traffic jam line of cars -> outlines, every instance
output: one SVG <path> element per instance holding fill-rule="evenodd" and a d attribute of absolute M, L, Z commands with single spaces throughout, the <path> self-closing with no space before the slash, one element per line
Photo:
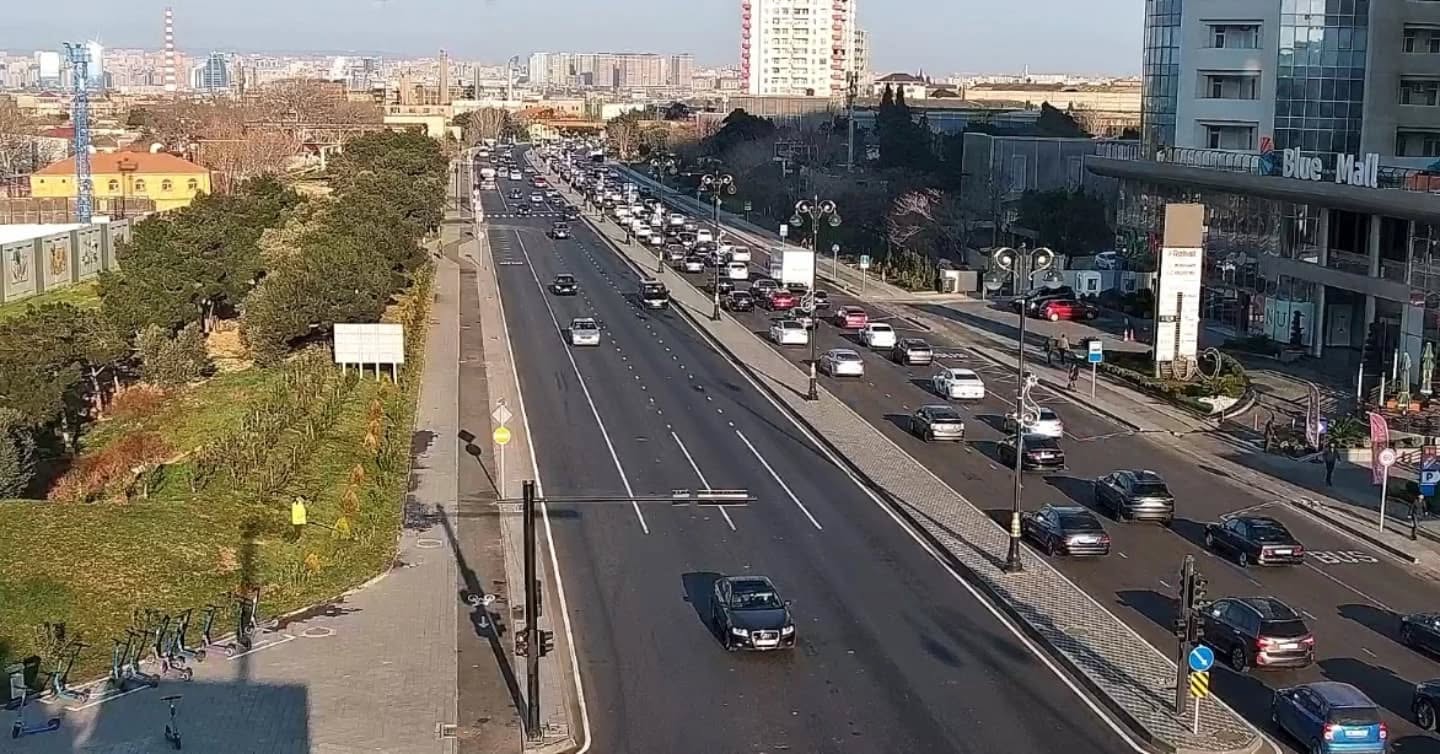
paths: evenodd
<path fill-rule="evenodd" d="M 874 321 L 862 305 L 831 306 L 828 296 L 750 273 L 748 252 L 742 262 L 726 255 L 736 248 L 640 191 L 630 191 L 619 172 L 592 167 L 581 179 L 598 205 L 640 237 L 638 222 L 648 226 L 666 260 L 702 290 L 719 289 L 723 309 L 739 315 L 763 309 L 775 315 L 765 333 L 778 349 L 808 346 L 817 328 L 827 325 L 852 334 L 859 348 L 827 348 L 817 356 L 816 370 L 830 380 L 864 379 L 868 371 L 865 350 L 901 367 L 934 367 L 924 386 L 935 399 L 911 410 L 903 426 L 921 442 L 967 442 L 962 406 L 987 398 L 981 370 L 941 364 L 936 349 L 922 338 L 905 337 L 887 322 Z M 1111 554 L 1112 540 L 1096 510 L 1117 524 L 1152 523 L 1167 528 L 1175 523 L 1176 502 L 1161 474 L 1144 468 L 1119 468 L 1090 480 L 1093 506 L 1051 502 L 1022 517 L 1022 535 L 1047 557 L 1104 558 Z M 1316 639 L 1301 612 L 1272 596 L 1223 596 L 1206 605 L 1202 618 L 1202 640 L 1233 670 L 1305 668 L 1315 662 Z M 1390 737 L 1379 706 L 1354 684 L 1320 681 L 1275 689 L 1270 702 L 1271 724 L 1291 742 L 1313 752 L 1381 752 Z M 1278 519 L 1242 512 L 1205 525 L 1204 548 L 1245 572 L 1260 566 L 1294 566 L 1312 558 L 1322 563 L 1360 562 L 1365 553 L 1308 551 Z M 1065 469 L 1065 425 L 1053 407 L 1041 406 L 1036 417 L 1028 417 L 1017 443 L 1015 413 L 1007 414 L 996 455 L 1010 465 L 1018 458 L 1024 471 Z M 1025 314 L 1050 320 L 1094 318 L 1099 312 L 1063 287 L 1030 298 Z M 1400 618 L 1399 642 L 1418 649 L 1440 650 L 1440 613 L 1416 613 Z M 1440 704 L 1440 679 L 1414 685 L 1408 717 L 1424 730 L 1435 730 Z M 729 637 L 718 624 L 716 634 Z"/>

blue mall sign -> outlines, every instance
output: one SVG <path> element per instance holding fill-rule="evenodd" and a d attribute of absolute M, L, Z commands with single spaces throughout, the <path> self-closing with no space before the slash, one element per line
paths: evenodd
<path fill-rule="evenodd" d="M 1098 339 L 1092 339 L 1088 341 L 1087 360 L 1089 363 L 1096 364 L 1103 362 L 1103 349 L 1102 342 Z"/>

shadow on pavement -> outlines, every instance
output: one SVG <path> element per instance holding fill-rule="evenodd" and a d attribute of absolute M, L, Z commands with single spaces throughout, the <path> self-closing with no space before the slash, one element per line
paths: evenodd
<path fill-rule="evenodd" d="M 1398 643 L 1399 617 L 1387 610 L 1380 609 L 1368 604 L 1353 603 L 1338 606 L 1337 611 L 1340 616 L 1360 624 L 1389 641 Z"/>
<path fill-rule="evenodd" d="M 1116 592 L 1118 604 L 1133 610 L 1167 631 L 1172 631 L 1178 612 L 1178 600 L 1174 597 L 1152 590 L 1122 590 Z"/>
<path fill-rule="evenodd" d="M 691 606 L 697 617 L 708 632 L 714 635 L 714 617 L 711 602 L 715 583 L 724 576 L 717 572 L 686 572 L 681 577 L 684 600 Z"/>
<path fill-rule="evenodd" d="M 1044 480 L 1052 487 L 1059 491 L 1076 504 L 1091 510 L 1102 517 L 1113 518 L 1108 510 L 1096 504 L 1095 487 L 1091 479 L 1057 474 L 1045 476 Z"/>
<path fill-rule="evenodd" d="M 1353 685 L 1365 693 L 1370 699 L 1399 717 L 1409 720 L 1411 699 L 1415 681 L 1402 678 L 1389 669 L 1375 666 L 1355 658 L 1343 657 L 1323 660 L 1317 663 L 1327 678 Z"/>
<path fill-rule="evenodd" d="M 1198 548 L 1205 549 L 1205 535 L 1206 523 L 1178 517 L 1172 520 L 1171 531 Z"/>

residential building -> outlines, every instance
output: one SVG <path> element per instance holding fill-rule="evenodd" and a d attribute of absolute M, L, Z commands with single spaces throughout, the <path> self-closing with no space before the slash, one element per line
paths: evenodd
<path fill-rule="evenodd" d="M 107 88 L 106 67 L 105 48 L 101 43 L 92 40 L 86 43 L 89 59 L 87 73 L 87 88 L 91 89 L 102 90 Z"/>
<path fill-rule="evenodd" d="M 888 88 L 895 92 L 902 92 L 906 102 L 925 99 L 933 87 L 927 79 L 907 73 L 892 73 L 876 79 L 870 87 L 870 94 L 878 97 L 883 95 L 884 90 Z"/>
<path fill-rule="evenodd" d="M 94 197 L 99 199 L 123 201 L 127 198 L 150 199 L 159 212 L 188 206 L 198 194 L 211 192 L 210 172 L 205 168 L 173 155 L 161 152 L 104 152 L 90 155 Z M 75 159 L 71 157 L 45 167 L 30 176 L 31 196 L 44 198 L 75 198 L 78 192 L 75 174 Z"/>
<path fill-rule="evenodd" d="M 224 93 L 230 90 L 232 81 L 229 56 L 220 52 L 211 52 L 204 64 L 192 70 L 191 81 L 191 88 L 198 92 L 207 93 Z"/>
<path fill-rule="evenodd" d="M 832 97 L 845 95 L 848 74 L 856 67 L 856 0 L 741 0 L 741 78 L 746 81 L 746 93 L 762 96 L 801 96 Z"/>
<path fill-rule="evenodd" d="M 872 62 L 869 35 L 866 30 L 856 27 L 854 34 L 853 70 L 858 74 L 858 86 L 861 92 L 870 89 L 874 81 L 874 76 L 871 66 Z"/>
<path fill-rule="evenodd" d="M 538 52 L 530 54 L 528 66 L 529 81 L 533 86 L 544 88 L 614 88 L 630 90 L 690 90 L 695 69 L 693 57 L 689 54 L 664 55 L 653 53 L 593 53 Z"/>
<path fill-rule="evenodd" d="M 42 88 L 58 88 L 61 84 L 62 59 L 58 51 L 36 51 L 35 56 L 35 62 L 38 69 L 38 79 L 37 84 Z"/>

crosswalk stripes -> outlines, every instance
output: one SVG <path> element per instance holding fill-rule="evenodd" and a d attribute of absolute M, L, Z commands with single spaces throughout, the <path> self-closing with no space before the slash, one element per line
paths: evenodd
<path fill-rule="evenodd" d="M 565 215 L 560 212 L 536 212 L 528 214 L 510 213 L 487 213 L 486 218 L 504 219 L 521 218 L 560 218 Z"/>

